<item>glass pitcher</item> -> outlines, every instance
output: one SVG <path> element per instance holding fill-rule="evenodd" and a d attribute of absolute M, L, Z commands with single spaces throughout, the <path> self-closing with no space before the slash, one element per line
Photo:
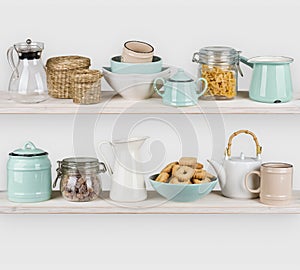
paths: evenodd
<path fill-rule="evenodd" d="M 9 90 L 11 94 L 12 99 L 17 102 L 24 103 L 36 103 L 44 101 L 48 98 L 47 82 L 46 77 L 46 72 L 43 64 L 41 58 L 41 54 L 44 48 L 44 44 L 40 42 L 32 42 L 29 38 L 26 42 L 18 43 L 9 48 L 7 52 L 7 58 L 10 65 L 13 71 L 9 84 Z M 16 51 L 18 55 L 18 59 L 17 64 L 14 60 L 14 51 Z"/>

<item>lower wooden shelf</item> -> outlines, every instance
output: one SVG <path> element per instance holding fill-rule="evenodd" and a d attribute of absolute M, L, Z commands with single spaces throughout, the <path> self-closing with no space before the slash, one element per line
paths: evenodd
<path fill-rule="evenodd" d="M 257 199 L 251 200 L 238 200 L 226 198 L 221 195 L 219 191 L 215 191 L 206 196 L 206 197 L 195 202 L 187 203 L 170 202 L 165 199 L 153 191 L 148 191 L 148 199 L 142 202 L 134 203 L 119 203 L 111 201 L 108 197 L 108 192 L 103 192 L 102 198 L 91 202 L 80 203 L 76 202 L 69 202 L 65 200 L 60 196 L 60 192 L 54 191 L 51 200 L 38 203 L 14 203 L 7 200 L 7 196 L 5 192 L 0 192 L 0 214 L 300 214 L 300 191 L 295 191 L 293 195 L 293 200 L 290 205 L 282 207 L 262 205 Z"/>

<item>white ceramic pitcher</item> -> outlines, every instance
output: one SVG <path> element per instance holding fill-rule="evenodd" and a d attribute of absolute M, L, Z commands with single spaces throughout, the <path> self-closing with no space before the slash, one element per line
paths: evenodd
<path fill-rule="evenodd" d="M 124 202 L 135 202 L 145 200 L 147 197 L 147 193 L 145 185 L 145 181 L 142 168 L 142 164 L 140 162 L 140 149 L 145 141 L 149 137 L 137 137 L 122 140 L 104 141 L 100 143 L 99 147 L 100 153 L 107 168 L 109 173 L 112 177 L 112 183 L 110 193 L 110 198 L 115 201 Z M 115 159 L 114 168 L 113 171 L 102 152 L 101 148 L 103 144 L 108 144 L 112 147 Z"/>

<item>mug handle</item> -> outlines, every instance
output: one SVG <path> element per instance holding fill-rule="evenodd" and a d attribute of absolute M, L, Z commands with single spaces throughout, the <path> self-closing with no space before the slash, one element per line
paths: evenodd
<path fill-rule="evenodd" d="M 98 148 L 99 146 L 99 151 L 100 155 L 103 160 L 103 162 L 110 176 L 114 175 L 113 174 L 113 172 L 110 165 L 104 155 L 102 151 L 102 149 L 101 149 L 104 144 L 108 144 L 108 145 L 112 146 L 111 142 L 107 141 L 103 141 L 99 143 Z"/>
<path fill-rule="evenodd" d="M 197 97 L 199 98 L 200 97 L 204 94 L 205 94 L 208 88 L 208 83 L 206 79 L 204 78 L 199 78 L 196 82 L 196 86 L 199 82 L 203 81 L 204 83 L 204 89 L 199 93 L 197 93 Z"/>
<path fill-rule="evenodd" d="M 162 81 L 163 83 L 163 87 L 165 83 L 165 79 L 160 77 L 158 79 L 157 77 L 154 81 L 153 85 L 154 89 L 157 93 L 158 94 L 162 97 L 164 96 L 159 90 L 156 85 L 157 85 L 158 80 L 159 81 Z"/>
<path fill-rule="evenodd" d="M 255 174 L 259 176 L 260 179 L 261 177 L 261 173 L 258 171 L 252 171 L 248 173 L 245 177 L 245 185 L 248 190 L 252 193 L 260 193 L 261 188 L 259 187 L 256 189 L 251 189 L 248 185 L 248 179 L 250 175 Z"/>

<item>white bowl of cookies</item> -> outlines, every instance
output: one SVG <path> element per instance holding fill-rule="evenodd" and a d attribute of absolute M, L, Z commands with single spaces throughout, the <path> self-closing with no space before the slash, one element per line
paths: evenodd
<path fill-rule="evenodd" d="M 197 200 L 204 197 L 211 192 L 217 183 L 217 178 L 209 173 L 203 168 L 203 164 L 199 163 L 196 158 L 192 157 L 183 157 L 178 161 L 173 162 L 164 167 L 160 173 L 150 176 L 150 182 L 152 186 L 159 194 L 167 199 L 172 201 L 185 202 L 189 202 Z"/>

